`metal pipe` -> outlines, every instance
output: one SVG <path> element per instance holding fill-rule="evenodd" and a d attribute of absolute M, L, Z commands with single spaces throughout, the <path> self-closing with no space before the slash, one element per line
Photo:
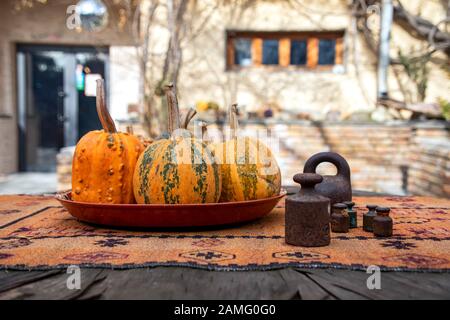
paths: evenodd
<path fill-rule="evenodd" d="M 382 4 L 380 20 L 380 33 L 379 52 L 377 80 L 377 98 L 388 98 L 388 69 L 390 61 L 389 57 L 390 35 L 393 17 L 393 9 L 392 0 L 383 0 Z"/>

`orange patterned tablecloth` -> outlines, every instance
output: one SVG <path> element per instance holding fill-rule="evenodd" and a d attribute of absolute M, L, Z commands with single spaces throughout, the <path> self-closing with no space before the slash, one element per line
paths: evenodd
<path fill-rule="evenodd" d="M 450 199 L 442 199 L 422 197 L 354 197 L 357 206 L 359 227 L 346 234 L 332 234 L 331 246 L 316 248 L 306 248 L 287 245 L 284 240 L 284 205 L 283 201 L 266 217 L 257 221 L 227 229 L 191 230 L 172 232 L 150 231 L 135 231 L 101 228 L 82 223 L 74 219 L 53 197 L 35 196 L 0 196 L 0 269 L 49 269 L 64 268 L 72 264 L 89 267 L 134 268 L 149 266 L 182 266 L 202 268 L 213 270 L 266 270 L 290 266 L 311 268 L 324 267 L 363 270 L 370 265 L 377 265 L 386 270 L 450 272 Z M 391 215 L 394 220 L 394 237 L 386 239 L 379 239 L 361 229 L 362 216 L 368 203 L 392 207 Z"/>

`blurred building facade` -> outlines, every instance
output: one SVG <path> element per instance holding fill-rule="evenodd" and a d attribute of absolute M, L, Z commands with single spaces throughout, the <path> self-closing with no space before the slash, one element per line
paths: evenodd
<path fill-rule="evenodd" d="M 344 0 L 248 1 L 229 1 L 195 0 L 195 8 L 186 12 L 189 27 L 182 31 L 183 60 L 178 81 L 179 100 L 183 107 L 194 106 L 200 101 L 213 101 L 223 109 L 237 101 L 246 113 L 261 115 L 268 109 L 282 122 L 303 119 L 320 120 L 327 119 L 336 120 L 346 118 L 355 113 L 369 114 L 374 111 L 376 98 L 376 75 L 377 59 L 357 30 L 349 2 Z M 84 132 L 97 127 L 91 84 L 97 75 L 106 78 L 111 115 L 117 120 L 126 120 L 139 102 L 140 71 L 135 46 L 135 35 L 121 25 L 122 1 L 102 0 L 108 5 L 109 24 L 99 32 L 81 32 L 67 28 L 67 7 L 78 2 L 69 0 L 49 1 L 44 5 L 36 4 L 33 8 L 14 11 L 14 0 L 0 2 L 0 58 L 3 66 L 0 70 L 0 134 L 6 138 L 0 140 L 0 175 L 23 170 L 53 170 L 54 155 L 60 148 L 73 145 Z M 156 11 L 155 22 L 150 31 L 152 53 L 149 73 L 159 76 L 164 64 L 164 55 L 169 38 L 165 5 Z M 434 102 L 439 98 L 450 100 L 450 85 L 446 72 L 436 66 L 430 69 L 426 102 Z M 418 50 L 424 46 L 424 42 L 414 38 L 400 26 L 393 23 L 391 53 L 395 56 L 400 48 L 404 51 Z M 422 15 L 435 24 L 446 15 L 438 1 L 404 1 L 404 5 L 411 11 Z M 391 67 L 388 81 L 390 97 L 404 101 L 414 87 Z M 402 184 L 399 165 L 397 169 L 397 190 Z M 384 117 L 383 110 L 379 110 L 381 114 L 372 114 L 380 119 Z M 377 17 L 374 13 L 373 28 L 377 28 Z M 141 25 L 146 18 L 145 13 L 140 19 Z M 77 78 L 81 71 L 83 78 Z"/>
<path fill-rule="evenodd" d="M 98 76 L 105 77 L 109 92 L 115 93 L 114 101 L 120 104 L 124 98 L 137 101 L 137 83 L 138 71 L 127 66 L 133 40 L 128 31 L 120 29 L 117 14 L 109 14 L 108 26 L 99 32 L 81 32 L 67 27 L 68 7 L 77 2 L 72 0 L 49 1 L 45 4 L 35 2 L 32 8 L 16 9 L 16 5 L 24 2 L 8 0 L 0 2 L 0 59 L 2 67 L 0 69 L 0 135 L 4 138 L 0 144 L 0 175 L 21 171 L 55 171 L 56 154 L 62 147 L 74 145 L 80 136 L 88 130 L 100 128 L 95 109 L 95 98 L 92 94 L 92 85 Z M 120 11 L 111 0 L 108 7 L 112 13 Z M 76 77 L 81 73 L 83 77 Z"/>
<path fill-rule="evenodd" d="M 227 106 L 237 101 L 247 111 L 261 113 L 268 106 L 284 111 L 287 120 L 305 116 L 315 120 L 325 119 L 328 115 L 339 114 L 338 118 L 345 118 L 355 112 L 372 112 L 375 106 L 377 85 L 376 81 L 377 55 L 369 49 L 363 37 L 356 29 L 356 22 L 352 15 L 350 1 L 334 0 L 320 1 L 250 1 L 248 6 L 223 5 L 214 10 L 214 1 L 198 1 L 200 8 L 193 14 L 193 19 L 203 23 L 205 15 L 209 15 L 204 26 L 195 28 L 188 34 L 183 53 L 183 63 L 179 79 L 180 99 L 184 105 L 191 105 L 206 99 L 215 101 L 221 106 Z M 398 24 L 394 23 L 392 29 L 391 54 L 394 58 L 401 49 L 403 53 L 418 52 L 426 46 L 426 42 L 415 38 Z M 426 102 L 435 102 L 439 97 L 449 99 L 450 85 L 447 72 L 438 67 L 431 67 L 429 75 Z M 390 97 L 403 101 L 416 94 L 414 86 L 403 75 L 402 66 L 389 69 L 388 85 Z M 408 11 L 437 23 L 445 18 L 446 13 L 439 1 L 419 1 L 402 1 Z M 379 28 L 379 15 L 373 14 L 368 22 L 375 31 Z"/>

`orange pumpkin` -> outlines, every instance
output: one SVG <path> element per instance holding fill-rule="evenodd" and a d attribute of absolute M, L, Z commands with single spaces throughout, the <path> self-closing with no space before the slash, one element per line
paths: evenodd
<path fill-rule="evenodd" d="M 265 144 L 258 140 L 248 137 L 238 137 L 237 104 L 231 106 L 229 115 L 231 134 L 231 139 L 224 142 L 210 145 L 214 152 L 215 156 L 220 164 L 222 179 L 222 189 L 220 202 L 240 201 L 262 199 L 280 194 L 281 184 L 281 175 L 279 167 L 271 151 Z"/>
<path fill-rule="evenodd" d="M 103 80 L 97 80 L 97 111 L 103 130 L 97 130 L 89 132 L 81 138 L 77 145 L 73 159 L 72 172 L 72 197 L 74 201 L 97 203 L 107 203 L 124 204 L 135 203 L 133 191 L 132 179 L 135 166 L 138 158 L 144 148 L 138 138 L 131 134 L 118 132 L 105 104 L 105 97 Z"/>
<path fill-rule="evenodd" d="M 180 121 L 177 100 L 172 86 L 167 86 L 166 94 L 169 111 L 169 131 L 171 135 L 168 139 L 160 139 L 151 144 L 141 155 L 136 166 L 134 174 L 134 190 L 136 201 L 141 204 L 145 203 L 172 204 L 204 203 L 217 202 L 220 196 L 221 180 L 219 168 L 211 151 L 201 140 L 193 138 L 191 134 L 187 129 L 187 125 L 195 113 L 195 110 L 190 110 L 180 125 Z"/>

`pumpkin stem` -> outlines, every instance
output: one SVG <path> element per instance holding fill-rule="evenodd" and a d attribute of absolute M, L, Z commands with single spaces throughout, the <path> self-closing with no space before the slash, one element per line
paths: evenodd
<path fill-rule="evenodd" d="M 117 131 L 115 124 L 108 111 L 106 105 L 105 96 L 104 83 L 104 79 L 97 79 L 96 98 L 96 105 L 97 113 L 103 128 L 105 132 L 112 133 L 116 133 Z"/>
<path fill-rule="evenodd" d="M 237 116 L 238 112 L 238 105 L 239 104 L 235 103 L 231 105 L 229 113 L 229 120 L 230 124 L 231 136 L 232 139 L 237 138 L 238 124 L 238 120 Z"/>
<path fill-rule="evenodd" d="M 193 108 L 189 108 L 182 118 L 181 123 L 181 128 L 183 129 L 187 129 L 190 122 L 197 113 L 197 111 Z"/>
<path fill-rule="evenodd" d="M 180 120 L 178 103 L 173 83 L 169 84 L 165 86 L 165 91 L 168 109 L 168 130 L 171 135 L 175 130 L 180 129 Z"/>
<path fill-rule="evenodd" d="M 207 135 L 207 129 L 208 123 L 204 121 L 203 120 L 200 124 L 201 128 L 202 139 L 205 141 L 206 141 Z"/>

